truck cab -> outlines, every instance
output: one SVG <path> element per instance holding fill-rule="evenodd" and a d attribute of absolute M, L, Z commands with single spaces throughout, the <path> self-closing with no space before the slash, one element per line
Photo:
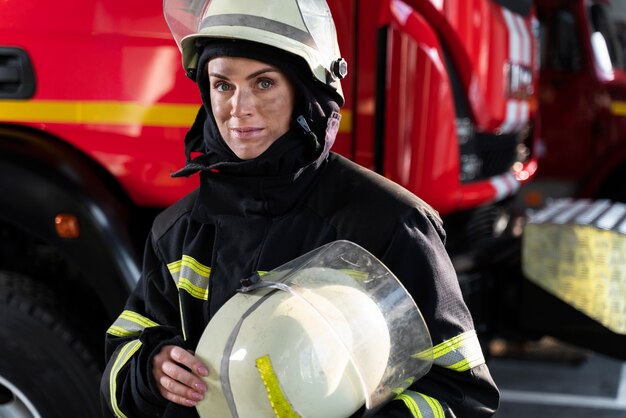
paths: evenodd
<path fill-rule="evenodd" d="M 620 269 L 623 264 L 621 257 L 626 230 L 620 228 L 620 214 L 626 212 L 626 187 L 626 65 L 625 47 L 626 31 L 626 2 L 611 0 L 535 0 L 535 5 L 540 28 L 538 107 L 540 133 L 535 150 L 538 161 L 538 169 L 533 181 L 523 186 L 518 196 L 521 207 L 529 216 L 523 236 L 521 264 L 524 276 L 518 289 L 520 325 L 530 334 L 549 335 L 623 359 L 626 328 L 620 325 L 624 318 L 623 297 L 626 277 Z"/>
<path fill-rule="evenodd" d="M 539 112 L 541 123 L 541 134 L 537 150 L 540 168 L 535 179 L 522 193 L 525 206 L 533 208 L 541 207 L 549 197 L 604 198 L 622 202 L 626 202 L 626 192 L 622 185 L 626 174 L 626 5 L 621 1 L 589 0 L 547 0 L 535 2 L 541 29 L 541 63 L 539 81 Z"/>

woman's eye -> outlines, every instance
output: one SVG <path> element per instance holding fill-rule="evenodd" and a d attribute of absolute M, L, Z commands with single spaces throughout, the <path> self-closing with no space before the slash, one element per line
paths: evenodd
<path fill-rule="evenodd" d="M 231 88 L 230 87 L 227 83 L 223 82 L 219 82 L 214 85 L 215 90 L 219 91 L 217 92 L 222 92 L 227 91 Z"/>
<path fill-rule="evenodd" d="M 267 89 L 268 89 L 274 85 L 274 83 L 272 80 L 268 79 L 260 79 L 257 84 L 259 88 L 264 90 Z"/>

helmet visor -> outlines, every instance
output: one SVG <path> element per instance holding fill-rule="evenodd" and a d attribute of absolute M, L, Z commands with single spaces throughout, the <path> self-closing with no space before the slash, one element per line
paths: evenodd
<path fill-rule="evenodd" d="M 339 80 L 346 76 L 347 69 L 345 65 L 337 64 L 342 62 L 335 26 L 327 0 L 275 0 L 266 2 L 242 0 L 164 0 L 163 5 L 165 18 L 174 39 L 182 54 L 182 61 L 185 72 L 196 68 L 198 58 L 194 40 L 220 38 L 245 40 L 269 45 L 300 57 L 306 61 L 314 77 L 337 93 L 343 104 L 343 94 Z"/>
<path fill-rule="evenodd" d="M 165 19 L 178 47 L 182 52 L 182 40 L 185 36 L 198 32 L 199 24 L 210 1 L 211 0 L 163 0 L 163 7 Z"/>
<path fill-rule="evenodd" d="M 288 291 L 313 308 L 326 323 L 348 353 L 357 372 L 364 392 L 366 411 L 372 412 L 427 373 L 432 365 L 432 344 L 427 327 L 419 310 L 411 296 L 388 268 L 363 248 L 349 241 L 335 241 L 302 256 L 263 276 L 261 286 L 273 287 Z M 337 312 L 341 312 L 342 320 L 337 320 Z M 351 297 L 357 291 L 359 298 Z"/>

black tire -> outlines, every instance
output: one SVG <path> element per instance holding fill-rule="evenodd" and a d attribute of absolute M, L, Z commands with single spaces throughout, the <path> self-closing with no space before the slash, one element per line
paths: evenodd
<path fill-rule="evenodd" d="M 59 309 L 55 308 L 56 300 L 53 294 L 40 284 L 26 277 L 12 273 L 0 272 L 0 417 L 22 418 L 31 417 L 54 418 L 83 417 L 100 417 L 99 390 L 99 372 L 91 354 L 83 347 L 64 321 Z"/>

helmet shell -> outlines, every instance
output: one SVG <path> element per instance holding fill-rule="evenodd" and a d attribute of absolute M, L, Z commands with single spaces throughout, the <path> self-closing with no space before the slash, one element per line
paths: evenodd
<path fill-rule="evenodd" d="M 348 241 L 335 241 L 308 253 L 262 276 L 259 281 L 243 289 L 224 304 L 208 323 L 196 349 L 196 354 L 209 368 L 205 398 L 196 405 L 201 418 L 230 416 L 331 418 L 351 416 L 363 406 L 370 414 L 429 371 L 432 361 L 432 345 L 427 327 L 413 299 L 397 279 L 380 261 L 360 247 Z"/>
<path fill-rule="evenodd" d="M 205 399 L 197 406 L 201 417 L 219 416 L 224 417 L 233 416 L 271 418 L 295 413 L 302 417 L 318 418 L 340 418 L 350 416 L 366 403 L 367 387 L 376 387 L 386 369 L 390 351 L 390 338 L 385 319 L 373 301 L 360 290 L 350 286 L 343 273 L 332 270 L 312 269 L 300 273 L 332 280 L 328 284 L 306 290 L 305 299 L 297 293 L 267 288 L 253 294 L 237 294 L 222 307 L 210 322 L 195 353 L 210 368 Z M 358 360 L 368 358 L 366 365 Z"/>
<path fill-rule="evenodd" d="M 197 41 L 209 39 L 237 39 L 265 44 L 282 50 L 300 57 L 306 62 L 316 80 L 333 90 L 343 102 L 343 93 L 340 81 L 347 73 L 347 64 L 341 57 L 334 22 L 329 8 L 325 0 L 278 0 L 266 1 L 230 0 L 164 0 L 164 13 L 170 30 L 182 53 L 183 68 L 189 73 L 197 69 L 198 57 Z"/>

